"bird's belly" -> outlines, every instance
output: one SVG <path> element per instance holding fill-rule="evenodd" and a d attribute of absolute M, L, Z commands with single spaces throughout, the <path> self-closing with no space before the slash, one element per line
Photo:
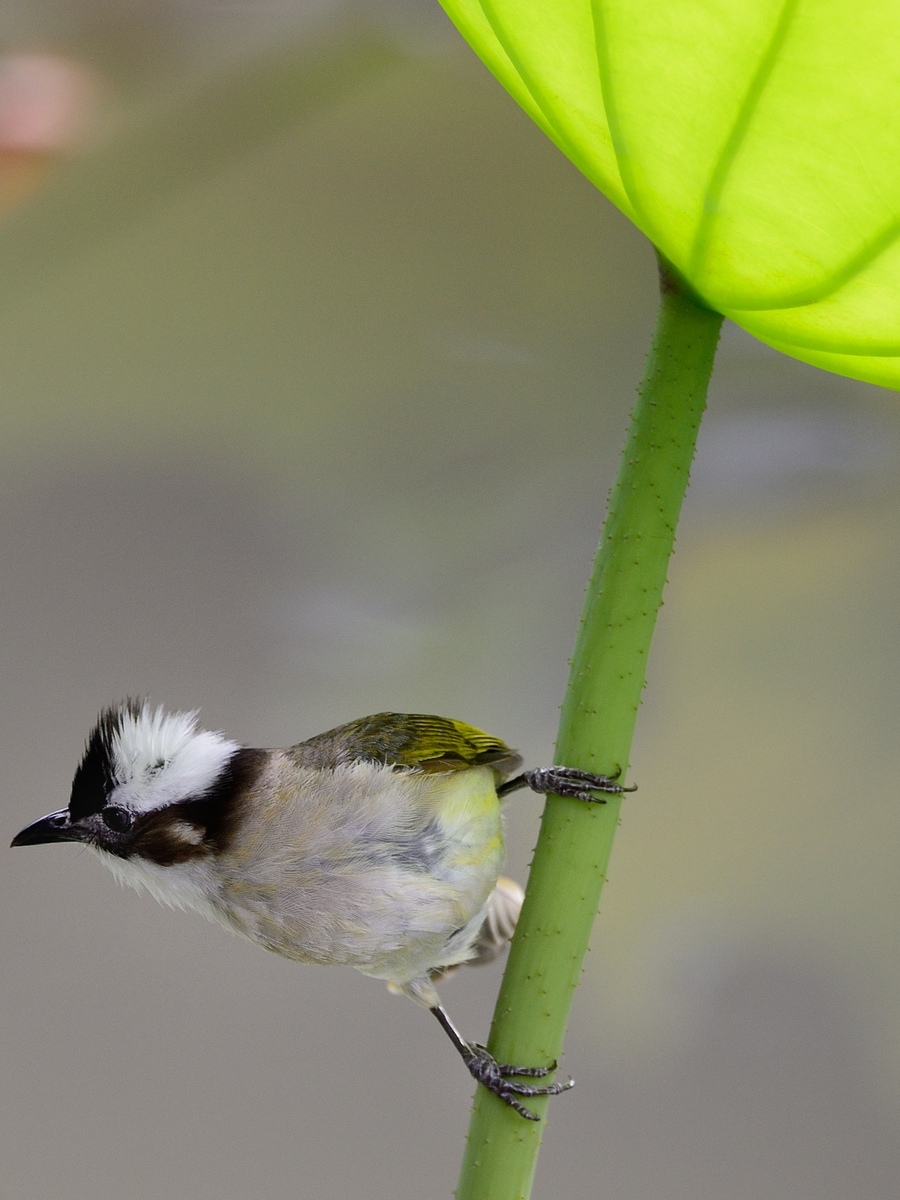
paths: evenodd
<path fill-rule="evenodd" d="M 370 796 L 365 830 L 353 819 L 305 841 L 294 838 L 275 852 L 268 846 L 250 865 L 244 857 L 222 876 L 220 895 L 224 915 L 234 929 L 265 948 L 297 961 L 350 965 L 377 977 L 401 983 L 466 957 L 502 865 L 504 850 L 499 808 L 492 774 L 484 768 L 438 777 L 426 777 L 414 811 L 420 818 L 412 831 L 408 819 L 372 824 Z"/>
<path fill-rule="evenodd" d="M 349 876 L 329 873 L 311 876 L 288 889 L 260 889 L 242 882 L 228 889 L 226 907 L 229 923 L 244 936 L 270 950 L 297 961 L 352 965 L 378 977 L 394 980 L 415 977 L 438 965 L 450 965 L 450 957 L 463 952 L 477 931 L 501 864 L 449 880 L 391 867 L 356 872 Z M 471 926 L 471 937 L 460 940 L 461 934 Z"/>

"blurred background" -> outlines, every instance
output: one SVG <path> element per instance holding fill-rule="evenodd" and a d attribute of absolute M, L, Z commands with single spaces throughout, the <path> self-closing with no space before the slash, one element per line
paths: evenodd
<path fill-rule="evenodd" d="M 434 2 L 34 0 L 3 10 L 0 70 L 0 628 L 4 837 L 65 802 L 84 740 L 100 707 L 131 693 L 202 712 L 202 722 L 252 745 L 285 745 L 367 712 L 391 709 L 454 715 L 508 739 L 534 764 L 548 763 L 584 586 L 655 314 L 655 266 L 649 246 L 528 121 L 461 42 Z M 790 361 L 726 326 L 654 652 L 630 770 L 641 789 L 628 799 L 563 1061 L 579 1086 L 553 1104 L 535 1194 L 626 1200 L 879 1200 L 894 1195 L 898 1173 L 900 642 L 900 423 L 895 395 Z M 293 1200 L 301 1196 L 404 1200 L 453 1192 L 472 1084 L 431 1019 L 353 971 L 298 967 L 119 887 L 90 853 L 66 846 L 9 852 L 0 873 L 0 1195 L 18 1200 Z M 496 968 L 462 973 L 443 990 L 447 1007 L 470 1038 L 485 1037 L 500 976 Z M 541 803 L 522 796 L 508 815 L 510 872 L 524 881 Z"/>

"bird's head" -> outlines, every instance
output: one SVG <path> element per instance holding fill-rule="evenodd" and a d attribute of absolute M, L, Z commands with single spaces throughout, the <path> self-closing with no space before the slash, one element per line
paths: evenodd
<path fill-rule="evenodd" d="M 12 846 L 69 841 L 79 842 L 118 860 L 141 860 L 161 866 L 188 861 L 209 853 L 217 836 L 224 799 L 233 792 L 235 761 L 241 748 L 220 734 L 197 729 L 196 713 L 168 713 L 143 701 L 130 700 L 103 711 L 90 735 L 80 764 L 75 774 L 68 807 L 51 813 L 25 828 L 13 839 Z"/>

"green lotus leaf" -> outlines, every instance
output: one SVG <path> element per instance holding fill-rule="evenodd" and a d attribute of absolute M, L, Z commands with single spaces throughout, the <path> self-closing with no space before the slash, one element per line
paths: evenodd
<path fill-rule="evenodd" d="M 846 375 L 894 387 L 900 386 L 900 2 L 892 0 L 592 0 L 442 0 L 444 8 L 485 63 L 554 142 L 648 237 L 709 306 L 788 355 Z"/>

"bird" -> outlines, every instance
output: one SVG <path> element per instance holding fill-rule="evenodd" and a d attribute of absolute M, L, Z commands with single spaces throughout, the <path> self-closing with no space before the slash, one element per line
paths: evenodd
<path fill-rule="evenodd" d="M 298 962 L 352 966 L 432 1011 L 475 1080 L 529 1121 L 540 1118 L 523 1102 L 532 1096 L 560 1094 L 574 1081 L 546 1082 L 558 1064 L 531 1066 L 498 1063 L 484 1046 L 464 1039 L 441 1003 L 435 985 L 465 963 L 488 963 L 502 953 L 512 936 L 525 893 L 503 875 L 504 841 L 501 811 L 506 796 L 522 787 L 604 804 L 606 795 L 629 791 L 617 779 L 558 765 L 521 772 L 522 758 L 503 741 L 461 721 L 425 714 L 381 713 L 357 719 L 284 749 L 250 748 L 198 725 L 198 712 L 169 712 L 145 699 L 127 699 L 100 712 L 74 776 L 68 806 L 39 819 L 16 834 L 11 846 L 75 841 L 93 849 L 121 882 L 149 893 L 168 906 L 194 910 L 261 947 Z"/>

